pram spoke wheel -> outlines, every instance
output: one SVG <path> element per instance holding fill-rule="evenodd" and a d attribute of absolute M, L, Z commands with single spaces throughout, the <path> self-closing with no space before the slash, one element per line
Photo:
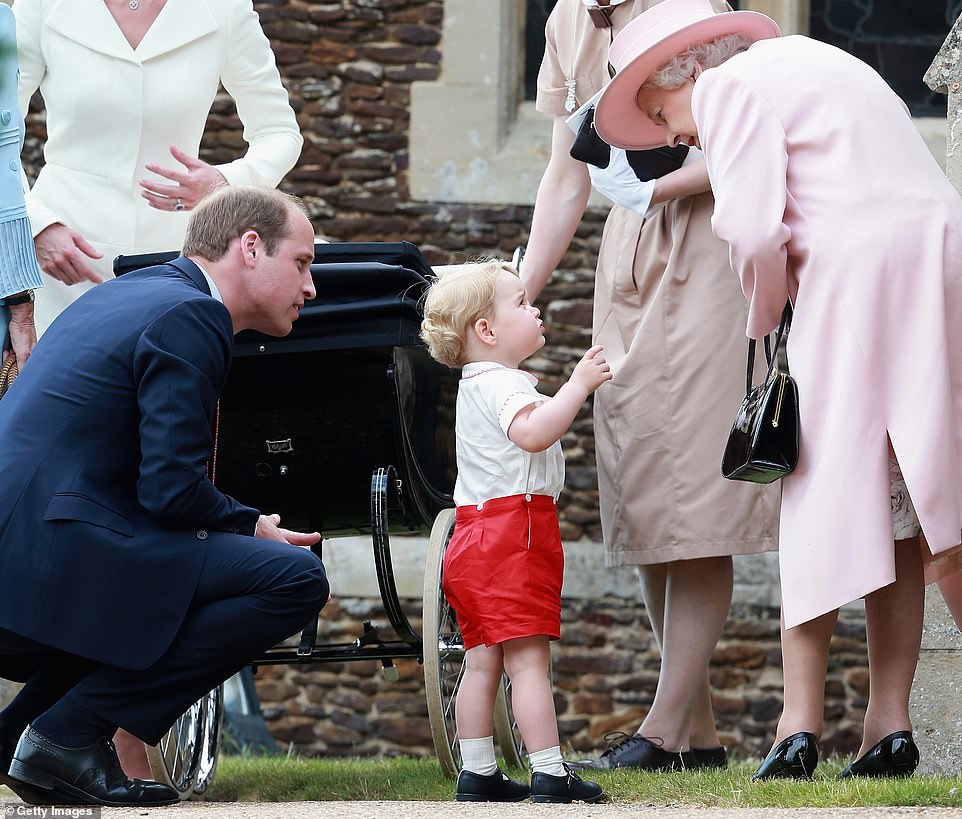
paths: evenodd
<path fill-rule="evenodd" d="M 224 686 L 222 685 L 210 691 L 205 702 L 203 726 L 203 735 L 197 769 L 197 775 L 192 798 L 201 799 L 212 781 L 216 770 L 222 739 L 224 712 Z"/>
<path fill-rule="evenodd" d="M 454 778 L 460 769 L 460 757 L 455 716 L 455 701 L 463 673 L 464 647 L 454 611 L 445 598 L 441 587 L 443 557 L 454 528 L 455 510 L 446 508 L 438 514 L 431 533 L 425 561 L 422 626 L 426 699 L 434 744 L 439 763 L 445 775 Z M 495 736 L 507 765 L 511 767 L 526 767 L 521 754 L 520 736 L 508 704 L 507 685 L 503 684 L 499 690 L 495 706 L 494 723 Z"/>
<path fill-rule="evenodd" d="M 457 691 L 462 677 L 464 650 L 460 631 L 453 611 L 441 591 L 441 574 L 444 554 L 454 528 L 455 514 L 454 509 L 444 509 L 438 514 L 431 532 L 425 562 L 422 623 L 425 692 L 433 740 L 439 763 L 446 776 L 454 778 L 460 767 L 460 756 L 454 710 Z"/>
<path fill-rule="evenodd" d="M 223 691 L 220 685 L 192 705 L 176 722 L 156 746 L 147 746 L 147 755 L 152 774 L 157 781 L 170 785 L 177 791 L 181 801 L 204 792 L 212 780 L 220 747 L 223 712 Z"/>

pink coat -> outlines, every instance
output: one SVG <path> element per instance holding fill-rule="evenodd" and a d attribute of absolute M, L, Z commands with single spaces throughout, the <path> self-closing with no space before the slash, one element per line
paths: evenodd
<path fill-rule="evenodd" d="M 801 450 L 797 470 L 784 480 L 779 548 L 785 626 L 796 626 L 895 581 L 886 435 L 891 440 L 930 547 L 936 555 L 959 544 L 962 530 L 962 201 L 926 148 L 903 103 L 871 68 L 841 50 L 798 35 L 761 42 L 697 78 L 691 101 L 715 196 L 714 233 L 730 244 L 730 259 L 750 303 L 748 335 L 757 338 L 776 327 L 786 298 L 791 295 L 796 311 L 788 348 L 790 365 L 800 392 Z"/>

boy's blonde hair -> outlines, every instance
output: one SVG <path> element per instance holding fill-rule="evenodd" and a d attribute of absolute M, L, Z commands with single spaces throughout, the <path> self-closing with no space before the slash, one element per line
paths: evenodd
<path fill-rule="evenodd" d="M 518 271 L 508 263 L 498 259 L 481 262 L 450 266 L 439 270 L 437 280 L 431 284 L 424 298 L 420 336 L 427 346 L 431 356 L 439 362 L 452 367 L 458 367 L 465 363 L 463 359 L 468 331 L 477 320 L 490 310 L 494 302 L 496 282 L 502 271 L 518 277 Z"/>

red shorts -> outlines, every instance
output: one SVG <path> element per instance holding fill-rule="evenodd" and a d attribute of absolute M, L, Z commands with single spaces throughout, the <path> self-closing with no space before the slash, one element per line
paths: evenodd
<path fill-rule="evenodd" d="M 542 495 L 516 495 L 489 500 L 481 506 L 459 506 L 456 511 L 456 526 L 444 557 L 442 586 L 447 599 L 455 610 L 466 650 L 482 643 L 489 646 L 511 639 L 544 634 L 556 640 L 560 635 L 560 612 L 564 559 L 554 498 Z"/>

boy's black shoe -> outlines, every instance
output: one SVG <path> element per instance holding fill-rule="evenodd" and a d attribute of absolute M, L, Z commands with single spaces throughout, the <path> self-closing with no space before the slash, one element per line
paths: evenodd
<path fill-rule="evenodd" d="M 588 803 L 607 801 L 607 797 L 602 787 L 593 782 L 582 780 L 566 765 L 566 775 L 558 776 L 537 772 L 533 773 L 531 784 L 531 801 L 542 803 L 570 803 L 574 801 L 582 801 Z"/>
<path fill-rule="evenodd" d="M 458 775 L 455 801 L 478 802 L 515 802 L 524 800 L 530 795 L 531 790 L 527 784 L 510 779 L 499 768 L 493 774 L 486 776 L 462 769 Z"/>

